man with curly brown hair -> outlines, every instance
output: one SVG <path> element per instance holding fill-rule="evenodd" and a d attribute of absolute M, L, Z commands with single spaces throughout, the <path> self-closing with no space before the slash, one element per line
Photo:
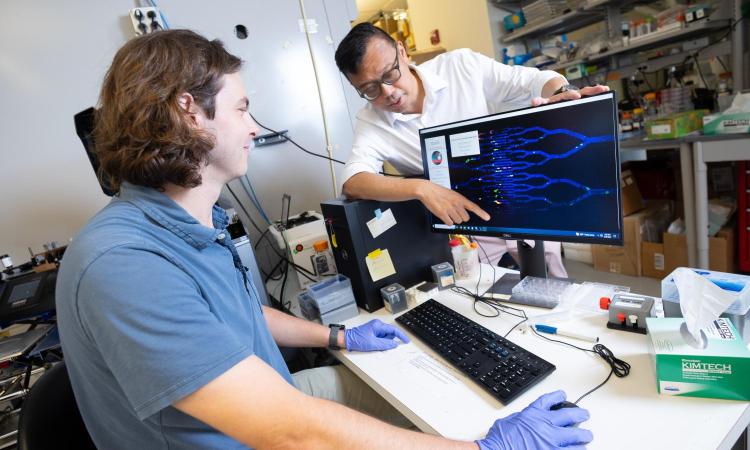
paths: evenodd
<path fill-rule="evenodd" d="M 276 345 L 345 348 L 350 351 L 387 350 L 409 340 L 399 329 L 376 320 L 353 329 L 339 330 L 297 319 L 262 305 L 226 231 L 227 215 L 215 205 L 224 184 L 246 173 L 248 153 L 258 129 L 248 114 L 248 99 L 240 73 L 241 61 L 226 51 L 218 40 L 210 41 L 188 30 L 169 30 L 135 38 L 118 51 L 103 83 L 95 129 L 96 152 L 101 164 L 100 175 L 119 194 L 78 233 L 61 264 L 56 295 L 59 328 L 67 366 L 80 411 L 96 446 L 106 449 L 281 448 L 476 448 L 476 443 L 451 441 L 406 430 L 410 423 L 343 366 L 310 369 L 291 376 Z M 554 392 L 511 418 L 497 422 L 486 439 L 477 443 L 484 448 L 507 448 L 501 443 L 519 433 L 542 437 L 543 430 L 586 418 L 586 411 L 543 413 L 544 405 L 562 401 L 564 394 Z M 581 442 L 588 431 L 571 431 L 567 443 Z"/>

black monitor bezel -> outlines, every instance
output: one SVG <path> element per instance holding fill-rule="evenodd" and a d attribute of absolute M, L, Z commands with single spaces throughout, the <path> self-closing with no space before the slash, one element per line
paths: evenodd
<path fill-rule="evenodd" d="M 615 156 L 618 169 L 617 198 L 620 214 L 618 214 L 619 239 L 610 239 L 590 237 L 568 236 L 556 236 L 533 233 L 487 231 L 463 229 L 459 223 L 455 229 L 435 228 L 436 223 L 442 223 L 437 217 L 430 213 L 430 228 L 433 233 L 454 234 L 463 234 L 494 237 L 506 239 L 529 239 L 576 243 L 613 245 L 622 246 L 624 242 L 624 222 L 622 212 L 621 186 L 619 176 L 621 169 L 619 139 L 617 132 L 618 116 L 616 92 L 611 90 L 603 93 L 582 97 L 587 98 L 602 96 L 611 96 L 612 108 L 612 119 L 615 126 Z M 502 112 L 426 127 L 419 130 L 419 134 L 424 178 L 429 180 L 429 174 L 426 151 L 424 134 L 430 133 L 434 128 L 440 128 L 450 125 L 457 125 L 469 121 L 497 116 L 499 118 L 505 115 L 538 108 L 534 106 L 530 106 Z M 580 98 L 575 100 L 565 100 L 557 103 L 574 103 L 580 101 Z"/>

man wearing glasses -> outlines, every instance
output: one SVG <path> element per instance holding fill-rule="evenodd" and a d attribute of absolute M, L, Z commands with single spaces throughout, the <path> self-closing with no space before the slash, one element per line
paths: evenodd
<path fill-rule="evenodd" d="M 354 27 L 340 43 L 335 54 L 337 66 L 361 96 L 370 103 L 358 112 L 352 153 L 343 172 L 343 192 L 350 198 L 398 201 L 418 199 L 437 217 L 449 226 L 468 221 L 470 212 L 485 220 L 489 220 L 489 214 L 460 194 L 423 179 L 380 176 L 384 161 L 388 161 L 401 175 L 421 175 L 423 170 L 418 129 L 495 113 L 516 107 L 535 106 L 565 99 L 574 99 L 607 91 L 607 86 L 586 87 L 578 91 L 570 87 L 563 76 L 555 72 L 520 66 L 508 66 L 468 49 L 455 50 L 438 56 L 418 66 L 410 65 L 403 45 L 378 28 L 364 22 Z M 552 276 L 566 276 L 560 257 L 559 245 L 547 246 L 549 271 Z M 505 250 L 501 240 L 488 238 L 482 240 L 492 262 L 496 262 Z"/>

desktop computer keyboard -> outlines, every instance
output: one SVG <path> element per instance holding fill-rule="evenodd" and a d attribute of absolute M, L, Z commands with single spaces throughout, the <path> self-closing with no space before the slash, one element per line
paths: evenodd
<path fill-rule="evenodd" d="M 424 303 L 399 316 L 396 321 L 418 337 L 425 343 L 473 380 L 503 404 L 507 404 L 555 370 L 555 366 L 550 363 L 434 300 L 430 299 Z"/>
<path fill-rule="evenodd" d="M 557 306 L 563 297 L 565 293 L 574 283 L 568 281 L 555 279 L 527 276 L 512 288 L 510 300 L 504 300 L 513 303 L 546 308 L 553 308 Z"/>

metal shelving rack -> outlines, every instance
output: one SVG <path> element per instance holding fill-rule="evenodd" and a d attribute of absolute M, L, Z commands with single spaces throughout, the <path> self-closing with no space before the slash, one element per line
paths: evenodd
<path fill-rule="evenodd" d="M 509 43 L 524 38 L 531 38 L 550 33 L 565 33 L 594 23 L 602 19 L 607 13 L 607 8 L 620 8 L 632 3 L 632 1 L 596 0 L 590 0 L 576 9 L 570 11 L 561 16 L 552 18 L 530 27 L 524 27 L 509 33 L 501 39 L 503 43 Z M 516 9 L 520 8 L 521 4 L 529 2 L 503 2 L 495 1 L 494 4 L 501 8 L 508 8 L 512 7 Z"/>
<path fill-rule="evenodd" d="M 690 56 L 689 51 L 647 60 L 634 62 L 632 56 L 642 51 L 693 38 L 704 36 L 723 29 L 727 29 L 741 17 L 740 12 L 739 0 L 722 0 L 710 17 L 686 25 L 682 28 L 655 33 L 623 46 L 613 48 L 601 53 L 551 65 L 544 68 L 554 70 L 563 70 L 574 65 L 598 62 L 607 60 L 607 69 L 590 76 L 599 75 L 603 72 L 616 73 L 622 78 L 628 77 L 640 70 L 651 71 L 657 70 L 680 63 Z M 562 33 L 573 31 L 600 21 L 605 21 L 607 25 L 607 34 L 611 42 L 615 42 L 622 37 L 620 27 L 622 11 L 633 6 L 634 1 L 590 0 L 578 8 L 530 27 L 524 27 L 507 33 L 499 39 L 502 44 L 518 43 Z M 711 57 L 742 54 L 740 50 L 741 46 L 742 27 L 736 27 L 727 41 L 714 43 L 701 51 L 701 57 Z M 732 70 L 735 75 L 735 88 L 739 89 L 743 88 L 741 58 L 734 57 Z M 494 0 L 492 4 L 499 8 L 518 10 L 523 2 Z"/>
<path fill-rule="evenodd" d="M 582 63 L 587 63 L 600 61 L 609 57 L 625 53 L 629 53 L 639 50 L 643 50 L 649 47 L 664 45 L 704 33 L 729 27 L 730 21 L 725 19 L 723 20 L 713 20 L 707 19 L 696 23 L 687 25 L 685 28 L 670 30 L 663 33 L 657 32 L 652 36 L 648 36 L 629 45 L 617 48 L 598 54 L 562 63 L 552 65 L 546 68 L 553 70 L 564 69 Z"/>
<path fill-rule="evenodd" d="M 601 19 L 601 14 L 595 11 L 589 10 L 579 9 L 568 12 L 562 15 L 532 26 L 525 26 L 515 31 L 508 33 L 508 35 L 502 39 L 502 43 L 510 43 L 526 37 L 530 38 L 538 36 L 542 34 L 557 33 L 563 33 L 595 23 Z"/>

